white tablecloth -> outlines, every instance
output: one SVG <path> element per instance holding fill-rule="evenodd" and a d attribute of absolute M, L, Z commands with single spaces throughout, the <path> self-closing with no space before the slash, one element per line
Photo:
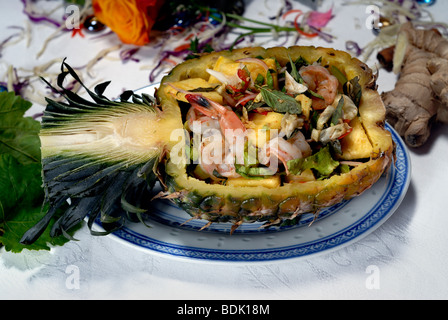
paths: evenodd
<path fill-rule="evenodd" d="M 446 191 L 448 152 L 448 126 L 437 125 L 429 141 L 422 149 L 409 151 L 412 163 L 412 181 L 404 201 L 395 213 L 377 230 L 353 244 L 328 253 L 291 260 L 257 263 L 221 263 L 180 259 L 134 248 L 108 237 L 92 237 L 86 227 L 76 234 L 78 240 L 48 251 L 24 251 L 18 255 L 0 250 L 0 299 L 308 299 L 448 299 L 448 245 Z M 44 54 L 36 60 L 36 53 L 41 49 L 42 40 L 55 30 L 45 24 L 33 25 L 32 38 L 29 48 L 24 41 L 3 50 L 0 65 L 10 64 L 28 70 L 56 58 L 66 57 L 69 64 L 78 66 L 93 58 L 101 49 L 109 48 L 119 43 L 114 36 L 96 39 L 91 35 L 81 38 L 65 34 L 50 42 Z M 157 50 L 146 46 L 138 53 L 139 63 L 130 61 L 123 65 L 117 58 L 117 52 L 113 52 L 93 67 L 93 76 L 85 81 L 91 84 L 113 80 L 108 92 L 111 96 L 125 89 L 137 89 L 148 85 L 149 68 L 154 67 Z M 364 27 L 366 5 L 342 6 L 338 0 L 334 5 L 334 18 L 328 26 L 330 33 L 339 37 L 331 44 L 315 39 L 298 43 L 328 46 L 345 50 L 345 40 L 356 40 L 362 46 L 374 39 L 373 33 Z M 21 1 L 0 0 L 2 8 L 0 15 L 0 41 L 15 31 L 6 27 L 13 25 L 25 26 L 27 18 L 22 12 Z M 246 16 L 263 19 L 276 10 L 276 2 L 252 0 L 247 2 Z M 439 1 L 429 9 L 437 21 L 447 21 L 448 1 Z M 394 88 L 395 76 L 381 70 L 378 83 L 380 92 Z M 280 43 L 266 37 L 255 40 L 266 47 Z M 332 4 L 325 1 L 321 11 L 328 9 Z M 38 102 L 32 110 L 41 110 Z M 374 56 L 369 63 L 373 66 L 375 62 Z M 302 6 L 294 2 L 296 9 Z M 155 81 L 160 81 L 162 74 Z"/>

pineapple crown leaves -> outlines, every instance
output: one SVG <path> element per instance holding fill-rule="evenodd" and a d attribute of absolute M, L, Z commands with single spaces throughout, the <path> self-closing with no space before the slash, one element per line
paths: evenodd
<path fill-rule="evenodd" d="M 49 225 L 53 217 L 63 209 L 64 212 L 52 227 L 49 236 L 54 237 L 61 235 L 73 240 L 67 233 L 77 226 L 88 216 L 87 224 L 92 235 L 106 235 L 122 227 L 128 219 L 139 221 L 143 221 L 142 214 L 149 210 L 152 191 L 157 179 L 156 174 L 159 158 L 143 159 L 131 164 L 127 161 L 103 161 L 88 154 L 67 154 L 61 152 L 48 156 L 44 156 L 42 160 L 43 183 L 45 194 L 45 200 L 42 208 L 49 208 L 45 216 L 23 235 L 21 244 L 32 244 L 42 235 Z M 106 98 L 103 94 L 110 82 L 106 82 L 98 85 L 92 91 L 87 88 L 73 69 L 64 60 L 57 81 L 60 90 L 56 89 L 47 81 L 43 79 L 53 91 L 61 94 L 68 102 L 57 102 L 47 98 L 48 102 L 42 124 L 42 130 L 49 134 L 69 134 L 77 132 L 64 130 L 62 123 L 70 124 L 79 120 L 77 115 L 82 114 L 86 116 L 78 121 L 85 121 L 89 116 L 93 118 L 98 110 L 109 110 L 111 116 L 119 116 L 120 110 L 129 113 L 139 107 L 154 112 L 156 103 L 154 98 L 147 95 L 137 95 L 131 91 L 126 91 L 121 94 L 120 101 L 113 101 Z M 63 86 L 64 80 L 69 74 L 84 87 L 94 102 L 87 100 Z M 94 223 L 100 221 L 104 231 L 97 231 L 93 230 Z M 132 102 L 127 101 L 132 98 Z"/>
<path fill-rule="evenodd" d="M 44 78 L 41 78 L 54 93 L 59 94 L 68 102 L 59 102 L 46 97 L 47 107 L 42 118 L 42 128 L 58 126 L 60 121 L 71 121 L 80 114 L 96 112 L 100 110 L 106 110 L 113 109 L 115 112 L 121 108 L 138 107 L 142 107 L 146 110 L 154 112 L 157 104 L 154 98 L 146 94 L 139 95 L 130 90 L 124 91 L 120 96 L 120 100 L 111 100 L 103 95 L 105 91 L 111 82 L 109 81 L 96 85 L 93 92 L 84 83 L 74 69 L 70 65 L 66 63 L 65 58 L 61 65 L 61 72 L 57 78 L 57 85 L 60 89 L 56 88 Z M 64 86 L 64 82 L 69 75 L 84 88 L 93 101 L 87 100 Z"/>

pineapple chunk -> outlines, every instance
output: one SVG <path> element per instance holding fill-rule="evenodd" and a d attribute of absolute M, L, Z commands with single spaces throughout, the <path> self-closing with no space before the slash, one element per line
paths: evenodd
<path fill-rule="evenodd" d="M 301 103 L 302 109 L 302 113 L 305 117 L 305 120 L 309 120 L 311 111 L 312 109 L 312 99 L 308 98 L 306 95 L 302 94 L 300 94 L 294 99 L 297 101 Z"/>
<path fill-rule="evenodd" d="M 257 113 L 252 113 L 250 117 L 251 127 L 248 136 L 249 141 L 254 145 L 258 147 L 261 147 L 265 145 L 267 141 L 269 141 L 275 137 L 275 132 L 271 134 L 271 130 L 276 130 L 280 131 L 284 115 L 279 113 L 271 112 L 266 115 L 261 114 Z"/>
<path fill-rule="evenodd" d="M 200 88 L 209 89 L 216 87 L 216 85 L 214 85 L 201 78 L 192 78 L 172 83 L 173 86 L 183 90 L 188 91 Z M 178 91 L 171 86 L 165 86 L 165 93 L 175 96 L 178 101 L 188 102 L 186 98 L 184 93 Z M 223 97 L 219 93 L 215 91 L 209 92 L 200 92 L 203 96 L 211 100 L 221 104 L 223 103 Z"/>
<path fill-rule="evenodd" d="M 341 140 L 342 153 L 341 159 L 346 160 L 354 160 L 359 159 L 370 158 L 373 151 L 373 148 L 369 139 L 365 131 L 359 118 L 357 117 L 351 121 L 350 126 L 354 129 L 351 133 Z"/>
<path fill-rule="evenodd" d="M 316 179 L 312 170 L 310 169 L 304 171 L 299 175 L 290 175 L 286 177 L 286 181 L 289 183 L 304 183 L 312 181 L 316 181 Z"/>
<path fill-rule="evenodd" d="M 226 182 L 229 187 L 233 187 L 237 188 L 242 187 L 263 187 L 271 189 L 273 189 L 277 188 L 281 186 L 281 180 L 280 176 L 272 176 L 274 177 L 270 177 L 263 179 L 258 180 L 254 180 L 243 178 L 230 179 Z"/>
<path fill-rule="evenodd" d="M 217 71 L 225 74 L 226 75 L 233 76 L 237 74 L 238 70 L 240 67 L 240 63 L 234 61 L 228 58 L 221 56 L 220 56 L 217 61 L 213 69 L 215 71 Z M 211 84 L 221 84 L 221 83 L 216 77 L 212 76 L 211 75 L 208 81 Z"/>
<path fill-rule="evenodd" d="M 217 61 L 213 69 L 215 71 L 217 71 L 229 76 L 237 75 L 238 70 L 241 66 L 243 64 L 222 56 L 220 56 Z M 249 71 L 252 80 L 258 79 L 257 78 L 260 73 L 265 79 L 266 73 L 262 66 L 256 63 L 246 62 L 244 64 Z M 276 70 L 276 63 L 274 59 L 265 59 L 261 61 L 264 61 L 269 68 L 269 69 Z M 213 76 L 210 76 L 208 82 L 211 84 L 221 84 L 221 82 Z M 276 73 L 273 72 L 274 88 L 278 88 L 278 78 Z"/>
<path fill-rule="evenodd" d="M 283 114 L 275 112 L 270 112 L 266 115 L 264 115 L 259 113 L 255 113 L 251 114 L 251 116 L 250 121 L 251 121 L 255 124 L 257 128 L 262 128 L 266 126 L 267 126 L 271 129 L 275 129 L 280 130 L 281 128 L 282 120 L 284 116 Z"/>

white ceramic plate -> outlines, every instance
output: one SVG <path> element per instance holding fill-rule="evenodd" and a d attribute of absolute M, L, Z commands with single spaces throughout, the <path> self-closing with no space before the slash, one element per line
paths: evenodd
<path fill-rule="evenodd" d="M 372 232 L 387 220 L 402 202 L 410 183 L 410 159 L 405 146 L 398 134 L 389 126 L 387 126 L 397 146 L 396 155 L 396 164 L 370 189 L 362 195 L 352 200 L 344 202 L 322 211 L 318 219 L 311 224 L 313 216 L 304 216 L 298 225 L 290 227 L 262 229 L 260 224 L 244 224 L 232 235 L 228 234 L 232 224 L 215 224 L 203 231 L 199 231 L 207 222 L 195 220 L 185 223 L 191 217 L 168 201 L 155 201 L 154 206 L 155 212 L 150 216 L 147 223 L 150 228 L 141 223 L 130 223 L 110 236 L 137 248 L 168 256 L 207 261 L 238 262 L 272 261 L 304 257 L 314 254 L 336 249 L 353 242 Z M 154 86 L 136 92 L 153 94 Z"/>

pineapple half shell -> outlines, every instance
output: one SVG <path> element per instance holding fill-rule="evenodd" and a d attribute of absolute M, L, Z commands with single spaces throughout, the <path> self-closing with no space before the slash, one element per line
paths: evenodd
<path fill-rule="evenodd" d="M 331 49 L 299 46 L 288 48 L 249 48 L 213 53 L 183 63 L 174 68 L 162 81 L 155 100 L 145 95 L 137 95 L 130 91 L 124 92 L 118 101 L 109 100 L 103 95 L 108 83 L 100 84 L 92 92 L 83 85 L 92 100 L 85 99 L 63 87 L 64 79 L 69 75 L 82 84 L 74 70 L 64 62 L 57 89 L 65 98 L 67 102 L 57 102 L 47 98 L 48 105 L 43 117 L 41 134 L 43 174 L 44 187 L 49 208 L 47 215 L 23 236 L 22 243 L 27 244 L 34 242 L 47 227 L 52 217 L 68 200 L 70 205 L 53 226 L 51 232 L 53 236 L 64 234 L 89 216 L 88 225 L 92 226 L 99 216 L 107 233 L 121 227 L 129 216 L 133 220 L 141 219 L 141 215 L 150 210 L 150 202 L 154 195 L 151 191 L 158 178 L 165 189 L 164 196 L 170 199 L 196 219 L 205 219 L 211 223 L 230 222 L 236 227 L 246 222 L 265 222 L 270 225 L 297 218 L 300 214 L 313 212 L 318 213 L 320 209 L 360 195 L 377 181 L 393 161 L 394 145 L 390 134 L 385 128 L 385 108 L 375 86 L 375 77 L 367 66 L 347 53 Z M 273 58 L 282 66 L 301 57 L 309 61 L 321 60 L 322 66 L 336 66 L 349 80 L 358 77 L 362 90 L 362 97 L 359 108 L 359 126 L 364 130 L 368 140 L 369 159 L 347 173 L 335 175 L 328 179 L 303 183 L 287 183 L 275 189 L 264 186 L 241 187 L 211 184 L 188 175 L 185 163 L 179 163 L 170 157 L 171 151 L 182 142 L 183 137 L 173 138 L 171 133 L 183 129 L 181 105 L 168 88 L 168 84 L 194 78 L 208 80 L 210 76 L 205 69 L 212 69 L 221 55 L 234 60 L 245 58 Z M 347 139 L 346 148 L 355 155 L 360 147 L 355 139 Z M 96 231 L 91 230 L 92 234 L 104 234 Z"/>
<path fill-rule="evenodd" d="M 274 58 L 281 66 L 285 66 L 291 59 L 294 61 L 301 57 L 309 61 L 320 61 L 323 66 L 334 66 L 344 73 L 347 79 L 358 77 L 362 88 L 362 97 L 359 109 L 359 117 L 369 141 L 370 161 L 358 166 L 347 173 L 335 176 L 325 180 L 302 183 L 292 183 L 273 189 L 262 186 L 252 187 L 234 187 L 216 184 L 212 185 L 188 175 L 184 166 L 180 167 L 167 160 L 166 165 L 165 185 L 169 193 L 179 195 L 173 201 L 193 217 L 214 222 L 233 222 L 235 227 L 244 222 L 264 222 L 268 225 L 280 224 L 286 220 L 294 219 L 304 213 L 318 213 L 320 209 L 331 206 L 359 195 L 371 187 L 382 175 L 392 162 L 394 149 L 394 144 L 390 133 L 385 128 L 385 108 L 376 88 L 375 79 L 371 70 L 364 63 L 344 52 L 326 48 L 306 47 L 297 46 L 288 48 L 280 47 L 267 49 L 261 48 L 248 48 L 225 52 L 212 53 L 195 60 L 185 62 L 173 69 L 171 73 L 164 78 L 158 91 L 158 98 L 164 109 L 180 110 L 178 101 L 165 88 L 167 84 L 194 78 L 209 79 L 206 69 L 212 69 L 219 57 L 223 56 L 235 60 L 247 58 Z M 350 149 L 363 148 L 352 141 Z"/>

